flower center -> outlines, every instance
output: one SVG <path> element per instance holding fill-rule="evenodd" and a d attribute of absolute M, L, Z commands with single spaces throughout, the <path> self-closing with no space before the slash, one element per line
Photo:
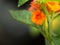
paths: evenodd
<path fill-rule="evenodd" d="M 40 14 L 37 14 L 36 17 L 36 19 L 40 19 L 41 18 Z"/>

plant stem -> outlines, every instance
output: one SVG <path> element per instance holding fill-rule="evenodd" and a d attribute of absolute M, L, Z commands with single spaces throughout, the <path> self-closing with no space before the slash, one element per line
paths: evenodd
<path fill-rule="evenodd" d="M 46 34 L 46 36 L 50 44 L 50 45 L 54 45 L 53 38 L 52 38 L 52 19 L 53 17 L 50 16 L 54 15 L 54 13 L 52 13 L 52 15 L 48 11 L 44 3 L 42 3 L 42 8 L 45 14 L 46 14 L 47 20 L 48 21 L 48 31 L 45 31 Z M 47 36 L 47 35 L 49 35 Z M 46 27 L 45 28 L 46 28 Z M 46 30 L 46 29 L 45 29 Z"/>
<path fill-rule="evenodd" d="M 52 35 L 52 21 L 49 17 L 48 22 L 48 31 L 51 38 Z"/>
<path fill-rule="evenodd" d="M 53 40 L 52 42 L 51 40 L 50 45 L 54 45 Z"/>
<path fill-rule="evenodd" d="M 54 45 L 54 43 L 52 37 L 52 19 L 50 17 L 48 20 L 48 26 L 49 38 L 50 45 Z"/>

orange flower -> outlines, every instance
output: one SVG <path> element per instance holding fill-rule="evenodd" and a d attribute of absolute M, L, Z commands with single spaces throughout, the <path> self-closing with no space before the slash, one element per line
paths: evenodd
<path fill-rule="evenodd" d="M 33 15 L 32 18 L 32 22 L 38 25 L 42 25 L 45 19 L 46 19 L 46 15 L 41 11 L 41 4 L 37 4 L 36 1 L 38 0 L 33 0 L 30 5 L 31 7 L 30 6 L 29 11 L 31 11 Z M 54 12 L 60 11 L 60 3 L 58 2 L 47 2 L 46 5 L 48 9 L 48 11 L 52 11 L 50 10 L 56 11 Z"/>
<path fill-rule="evenodd" d="M 44 20 L 45 20 L 46 17 L 42 11 L 38 10 L 35 11 L 31 13 L 33 14 L 32 18 L 32 22 L 38 25 L 42 25 Z"/>
<path fill-rule="evenodd" d="M 52 10 L 56 12 L 60 10 L 60 3 L 58 2 L 47 2 L 46 4 L 49 10 Z"/>
<path fill-rule="evenodd" d="M 45 20 L 46 17 L 42 11 L 40 11 L 40 9 L 41 5 L 36 3 L 37 0 L 33 0 L 30 5 L 31 6 L 28 10 L 32 12 L 33 16 L 32 17 L 32 22 L 38 25 L 42 25 L 44 20 Z"/>

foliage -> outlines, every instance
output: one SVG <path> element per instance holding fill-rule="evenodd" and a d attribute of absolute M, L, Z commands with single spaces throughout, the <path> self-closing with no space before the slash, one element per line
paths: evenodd
<path fill-rule="evenodd" d="M 18 7 L 19 7 L 26 3 L 28 0 L 19 0 L 18 3 Z"/>
<path fill-rule="evenodd" d="M 59 41 L 60 42 L 60 21 L 59 20 L 60 20 L 60 0 L 42 0 L 40 1 L 40 0 L 38 0 L 36 1 L 36 0 L 33 0 L 30 5 L 31 7 L 29 8 L 29 11 L 28 10 L 12 10 L 10 11 L 11 15 L 14 19 L 17 20 L 18 22 L 21 22 L 28 25 L 28 26 L 30 26 L 30 32 L 33 36 L 39 35 L 40 33 L 48 40 L 50 45 L 60 45 Z M 18 7 L 22 6 L 23 4 L 25 4 L 26 2 L 30 0 L 20 0 L 18 1 Z M 43 17 L 46 16 L 46 18 Z M 58 4 L 57 2 L 59 2 Z M 44 15 L 44 16 L 41 15 Z M 53 4 L 51 5 L 51 4 Z M 56 4 L 54 5 L 54 4 Z M 34 18 L 32 19 L 32 18 Z M 32 20 L 34 20 L 32 21 Z M 52 2 L 52 3 L 51 3 Z M 46 5 L 45 5 L 46 4 Z M 52 5 L 53 5 L 53 6 Z M 38 11 L 37 11 L 38 10 Z"/>

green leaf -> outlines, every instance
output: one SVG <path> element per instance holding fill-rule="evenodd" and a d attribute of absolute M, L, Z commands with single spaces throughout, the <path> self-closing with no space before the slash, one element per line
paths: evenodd
<path fill-rule="evenodd" d="M 11 15 L 14 19 L 18 21 L 29 25 L 32 24 L 31 19 L 32 13 L 26 10 L 14 10 L 10 11 Z"/>
<path fill-rule="evenodd" d="M 19 0 L 18 3 L 18 7 L 21 6 L 27 2 L 29 0 Z"/>
<path fill-rule="evenodd" d="M 55 26 L 54 29 L 54 33 L 58 35 L 60 34 L 60 20 L 59 22 L 60 18 L 60 15 L 54 19 Z"/>
<path fill-rule="evenodd" d="M 15 10 L 11 10 L 13 11 L 10 11 L 12 17 L 16 20 L 23 23 L 30 25 L 30 34 L 33 36 L 38 36 L 40 34 L 40 30 L 38 30 L 39 26 L 37 26 L 31 22 L 31 19 L 32 13 L 26 10 L 19 10 L 21 11 Z"/>
<path fill-rule="evenodd" d="M 40 34 L 40 30 L 38 28 L 31 26 L 30 29 L 30 35 L 34 37 L 39 35 Z"/>
<path fill-rule="evenodd" d="M 57 19 L 60 15 L 60 12 L 58 12 L 53 15 L 53 21 L 56 17 Z"/>
<path fill-rule="evenodd" d="M 53 41 L 55 44 L 56 45 L 60 45 L 60 36 L 56 37 L 53 37 Z"/>
<path fill-rule="evenodd" d="M 56 17 L 54 21 L 57 22 L 56 25 L 55 29 L 54 30 L 54 34 L 55 32 L 56 36 L 53 36 L 53 40 L 55 44 L 56 45 L 60 45 L 60 23 L 59 19 L 60 21 L 60 16 L 59 16 L 57 17 Z"/>

